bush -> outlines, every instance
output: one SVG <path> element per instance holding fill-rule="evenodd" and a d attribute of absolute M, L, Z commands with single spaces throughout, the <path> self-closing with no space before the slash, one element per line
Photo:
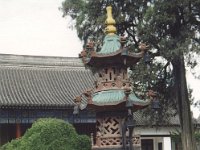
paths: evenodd
<path fill-rule="evenodd" d="M 90 150 L 91 148 L 90 139 L 88 136 L 84 135 L 78 135 L 72 125 L 63 121 L 63 120 L 56 119 L 52 119 L 48 118 L 49 119 L 40 119 L 34 123 L 30 129 L 28 129 L 24 136 L 19 139 L 12 140 L 12 141 L 6 144 L 1 147 L 1 150 Z"/>

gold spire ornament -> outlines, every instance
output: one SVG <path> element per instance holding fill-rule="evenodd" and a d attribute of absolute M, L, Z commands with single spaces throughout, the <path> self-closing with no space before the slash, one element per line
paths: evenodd
<path fill-rule="evenodd" d="M 112 8 L 113 7 L 109 6 L 106 8 L 107 12 L 107 18 L 105 22 L 105 23 L 107 27 L 105 28 L 106 32 L 105 30 L 106 34 L 111 35 L 115 34 L 116 32 L 116 27 L 114 26 L 116 23 L 114 19 L 113 20 L 112 12 Z"/>

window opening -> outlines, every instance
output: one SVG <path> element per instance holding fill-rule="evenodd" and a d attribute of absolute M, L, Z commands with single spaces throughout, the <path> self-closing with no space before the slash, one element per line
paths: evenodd
<path fill-rule="evenodd" d="M 111 71 L 109 75 L 110 79 L 111 81 L 112 79 L 112 75 Z"/>

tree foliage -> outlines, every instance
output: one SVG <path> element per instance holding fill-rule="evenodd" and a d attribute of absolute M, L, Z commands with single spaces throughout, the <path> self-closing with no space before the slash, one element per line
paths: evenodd
<path fill-rule="evenodd" d="M 177 132 L 172 132 L 171 135 L 172 141 L 176 142 L 177 143 L 181 143 L 181 135 L 180 131 L 175 131 Z M 195 135 L 196 142 L 199 144 L 200 142 L 200 132 L 198 131 L 196 131 L 194 135 Z"/>
<path fill-rule="evenodd" d="M 106 6 L 111 5 L 113 6 L 113 10 L 114 18 L 116 19 L 118 31 L 118 34 L 122 34 L 127 33 L 131 37 L 131 41 L 132 41 L 137 45 L 138 45 L 138 41 L 136 36 L 137 25 L 143 18 L 144 12 L 147 8 L 147 3 L 148 5 L 149 0 L 145 1 L 135 0 L 134 1 L 130 0 L 123 1 L 119 0 L 112 1 L 106 0 L 94 0 L 96 1 L 88 0 L 67 0 L 63 2 L 61 10 L 62 10 L 64 16 L 68 15 L 72 17 L 72 19 L 76 20 L 75 27 L 77 30 L 78 35 L 80 39 L 84 40 L 86 42 L 87 38 L 91 36 L 92 36 L 96 39 L 102 39 L 104 31 L 104 22 L 106 17 L 106 13 L 105 11 Z"/>
<path fill-rule="evenodd" d="M 162 0 L 156 1 L 148 0 L 144 1 L 138 0 L 123 0 L 125 1 L 117 0 L 65 0 L 62 5 L 63 16 L 70 15 L 75 21 L 75 27 L 77 30 L 79 38 L 85 40 L 90 36 L 94 36 L 101 39 L 104 29 L 104 23 L 106 15 L 105 9 L 107 5 L 112 5 L 114 18 L 116 19 L 117 24 L 117 28 L 118 34 L 124 34 L 130 36 L 130 41 L 137 46 L 139 42 L 143 41 L 149 43 L 154 49 L 158 50 L 160 55 L 165 57 L 167 59 L 171 59 L 172 54 L 177 52 L 177 47 L 182 51 L 194 51 L 198 49 L 199 38 L 197 33 L 199 33 L 199 15 L 200 4 L 199 0 Z M 192 44 L 190 48 L 188 48 L 188 43 Z"/>
<path fill-rule="evenodd" d="M 63 121 L 64 120 L 54 119 L 41 119 L 35 122 L 34 122 L 31 128 L 27 130 L 23 137 L 13 140 L 10 142 L 6 144 L 1 147 L 1 150 L 90 150 L 91 148 L 90 139 L 88 136 L 84 135 L 78 135 L 72 125 Z"/>
<path fill-rule="evenodd" d="M 75 23 L 79 38 L 86 42 L 89 37 L 93 35 L 94 42 L 98 40 L 97 45 L 102 38 L 105 18 L 106 16 L 105 10 L 106 6 L 111 5 L 113 8 L 113 14 L 117 23 L 116 27 L 119 35 L 124 35 L 128 37 L 128 41 L 127 46 L 131 46 L 136 50 L 140 42 L 144 42 L 150 45 L 151 48 L 149 52 L 152 61 L 150 65 L 152 69 L 145 72 L 143 68 L 144 64 L 140 62 L 140 66 L 138 65 L 133 67 L 134 72 L 132 76 L 136 85 L 140 85 L 144 83 L 159 93 L 159 97 L 162 103 L 160 113 L 162 119 L 169 115 L 169 108 L 173 108 L 173 110 L 178 110 L 180 118 L 181 128 L 183 132 L 184 142 L 181 143 L 188 143 L 186 139 L 188 133 L 188 137 L 192 131 L 191 128 L 190 104 L 188 92 L 185 75 L 185 66 L 184 61 L 186 60 L 188 64 L 192 67 L 197 64 L 192 56 L 193 53 L 200 53 L 200 0 L 145 0 L 147 1 L 139 0 L 88 0 L 65 0 L 61 8 L 64 14 L 71 16 Z M 156 61 L 157 56 L 160 56 L 161 61 Z M 139 78 L 138 74 L 141 74 L 145 76 Z M 148 79 L 150 83 L 146 84 Z"/>

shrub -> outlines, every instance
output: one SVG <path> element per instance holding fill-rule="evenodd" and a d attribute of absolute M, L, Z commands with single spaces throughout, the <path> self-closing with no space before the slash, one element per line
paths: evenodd
<path fill-rule="evenodd" d="M 64 120 L 45 118 L 47 119 L 40 119 L 34 123 L 30 129 L 28 129 L 24 136 L 19 139 L 12 140 L 12 141 L 6 144 L 1 147 L 1 150 L 90 150 L 91 148 L 90 139 L 88 136 L 84 135 L 78 135 L 72 125 L 63 121 Z"/>

